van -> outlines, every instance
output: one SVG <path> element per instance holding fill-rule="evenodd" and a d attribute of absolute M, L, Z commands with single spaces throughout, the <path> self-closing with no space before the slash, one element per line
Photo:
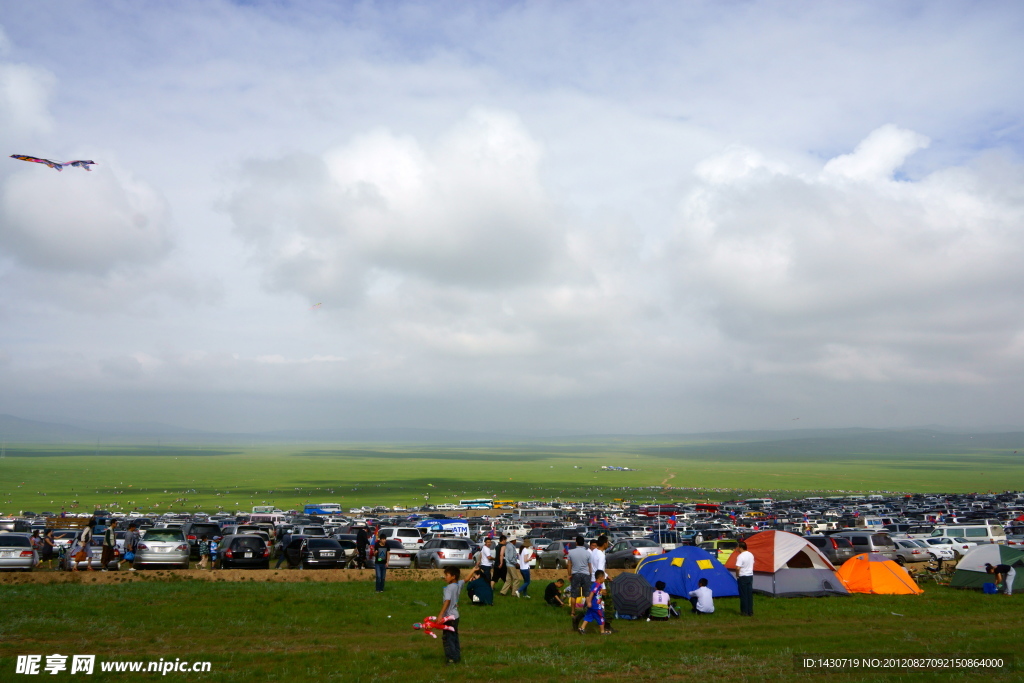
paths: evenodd
<path fill-rule="evenodd" d="M 832 535 L 843 537 L 850 541 L 856 554 L 865 553 L 875 553 L 880 554 L 891 560 L 898 561 L 898 556 L 894 542 L 887 533 L 879 533 L 872 529 L 866 529 L 862 531 L 848 531 L 838 532 Z"/>
<path fill-rule="evenodd" d="M 1005 543 L 1006 539 L 1005 529 L 999 524 L 988 523 L 984 524 L 937 525 L 931 533 L 929 537 L 959 537 L 975 543 Z"/>

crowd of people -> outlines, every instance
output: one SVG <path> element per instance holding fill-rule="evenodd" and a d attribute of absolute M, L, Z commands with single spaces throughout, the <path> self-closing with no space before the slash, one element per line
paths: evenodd
<path fill-rule="evenodd" d="M 508 537 L 501 535 L 496 540 L 486 539 L 477 557 L 476 564 L 464 580 L 460 568 L 445 567 L 441 609 L 436 617 L 430 617 L 427 623 L 440 625 L 446 664 L 457 664 L 461 659 L 461 644 L 459 638 L 459 599 L 465 586 L 474 605 L 493 605 L 494 594 L 529 599 L 530 561 L 536 556 L 528 538 L 519 549 Z M 606 607 L 609 579 L 605 566 L 605 553 L 610 543 L 606 536 L 601 536 L 587 544 L 583 536 L 577 536 L 574 547 L 568 549 L 566 578 L 558 577 L 546 586 L 544 596 L 546 604 L 559 609 L 567 609 L 573 630 L 584 636 L 591 624 L 602 635 L 614 634 Z M 740 615 L 753 617 L 753 586 L 754 556 L 742 540 L 738 545 L 737 570 L 740 595 Z M 712 615 L 715 611 L 713 591 L 703 577 L 688 595 L 692 614 L 700 616 Z M 651 606 L 646 617 L 648 621 L 668 621 L 672 612 L 671 596 L 665 591 L 665 582 L 658 581 L 651 596 Z"/>

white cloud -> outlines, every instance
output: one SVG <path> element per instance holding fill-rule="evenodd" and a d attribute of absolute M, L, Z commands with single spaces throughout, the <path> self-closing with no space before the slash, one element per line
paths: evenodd
<path fill-rule="evenodd" d="M 52 73 L 44 69 L 24 64 L 8 63 L 0 62 L 0 127 L 9 141 L 25 142 L 33 136 L 49 133 L 53 127 L 53 120 L 48 108 L 49 100 L 56 81 Z M 19 151 L 15 153 L 37 156 L 30 151 Z M 0 48 L 3 47 L 3 36 L 0 34 Z M 4 52 L 0 49 L 0 55 Z"/>
<path fill-rule="evenodd" d="M 24 265 L 51 270 L 105 273 L 119 266 L 152 263 L 166 255 L 172 244 L 167 203 L 153 187 L 109 161 L 105 160 L 90 173 L 71 167 L 59 173 L 43 166 L 29 165 L 6 178 L 0 198 L 0 246 Z"/>
<path fill-rule="evenodd" d="M 249 166 L 243 173 L 244 184 L 226 204 L 238 232 L 254 246 L 257 260 L 266 268 L 271 288 L 295 291 L 331 307 L 357 300 L 387 274 L 460 287 L 500 288 L 525 284 L 543 277 L 564 248 L 564 230 L 557 225 L 557 212 L 538 179 L 542 150 L 514 115 L 480 108 L 438 140 L 425 143 L 380 129 L 360 136 L 344 147 L 329 150 L 319 157 L 294 156 Z"/>
<path fill-rule="evenodd" d="M 786 368 L 817 367 L 823 376 L 835 379 L 974 382 L 984 377 L 997 378 L 1001 370 L 980 358 L 967 359 L 980 344 L 994 349 L 1002 344 L 1022 310 L 1017 292 L 1024 288 L 1024 275 L 1016 265 L 1024 247 L 1024 236 L 1017 228 L 1024 217 L 1024 198 L 1009 179 L 992 183 L 997 173 L 1022 177 L 1021 167 L 982 159 L 974 166 L 940 169 L 916 181 L 893 182 L 892 177 L 908 154 L 926 144 L 923 136 L 888 125 L 871 133 L 853 153 L 828 161 L 819 175 L 802 175 L 776 164 L 746 165 L 739 173 L 699 173 L 700 182 L 685 196 L 680 211 L 677 254 L 684 260 L 680 283 L 705 301 L 708 318 L 750 354 L 768 361 L 774 373 Z M 735 168 L 733 152 L 701 164 L 699 168 Z M 978 329 L 978 333 L 951 340 L 950 330 Z M 953 371 L 945 364 L 959 352 L 960 366 Z"/>

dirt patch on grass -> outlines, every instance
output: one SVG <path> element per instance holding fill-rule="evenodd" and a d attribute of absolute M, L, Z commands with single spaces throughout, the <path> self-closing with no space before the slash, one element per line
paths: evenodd
<path fill-rule="evenodd" d="M 43 570 L 27 573 L 0 573 L 0 584 L 40 584 L 71 583 L 89 585 L 105 585 L 135 582 L 170 581 L 280 582 L 327 582 L 374 581 L 373 570 L 326 569 L 322 570 L 241 570 L 237 569 L 217 570 L 146 570 L 133 571 L 92 571 L 68 572 Z M 426 569 L 388 569 L 387 581 L 441 581 L 443 570 Z M 533 570 L 531 579 L 535 581 L 550 581 L 560 577 L 566 578 L 565 570 Z M 607 574 L 614 576 L 624 571 L 612 569 Z"/>

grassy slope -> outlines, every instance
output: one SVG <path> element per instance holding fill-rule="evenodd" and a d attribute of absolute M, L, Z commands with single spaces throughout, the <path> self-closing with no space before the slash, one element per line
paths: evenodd
<path fill-rule="evenodd" d="M 387 593 L 375 595 L 369 583 L 303 584 L 263 583 L 255 571 L 251 583 L 211 583 L 186 581 L 108 586 L 56 585 L 5 587 L 0 622 L 0 680 L 12 680 L 15 654 L 96 654 L 103 658 L 212 660 L 213 672 L 194 679 L 208 681 L 329 680 L 359 681 L 498 680 L 688 679 L 706 681 L 791 680 L 794 674 L 793 654 L 870 655 L 1020 654 L 1019 632 L 1024 625 L 1019 599 L 935 587 L 920 596 L 857 596 L 846 599 L 756 599 L 754 620 L 739 618 L 735 599 L 717 601 L 718 613 L 709 618 L 687 617 L 666 623 L 616 622 L 619 633 L 605 637 L 572 634 L 566 616 L 540 602 L 499 598 L 494 608 L 463 607 L 462 636 L 464 663 L 457 673 L 442 667 L 441 643 L 411 630 L 410 625 L 438 608 L 442 584 L 391 582 Z M 918 672 L 902 675 L 898 680 L 975 679 L 978 674 Z M 860 670 L 850 680 L 895 680 L 892 676 Z M 1019 673 L 1003 672 L 983 677 L 993 681 L 1019 680 Z M 76 679 L 47 675 L 48 680 Z M 90 680 L 109 680 L 97 673 Z"/>

